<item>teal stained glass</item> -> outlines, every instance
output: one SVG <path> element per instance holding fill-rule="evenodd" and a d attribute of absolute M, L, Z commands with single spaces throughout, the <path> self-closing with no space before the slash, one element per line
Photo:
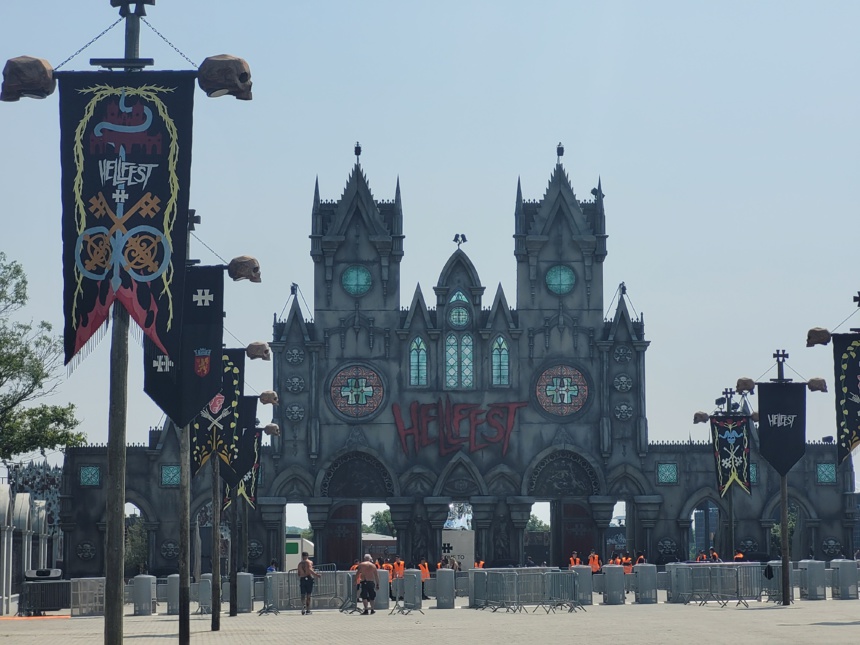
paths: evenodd
<path fill-rule="evenodd" d="M 461 339 L 461 352 L 460 350 L 461 362 L 460 368 L 461 374 L 461 386 L 465 388 L 469 388 L 473 387 L 474 378 L 473 365 L 473 340 L 471 334 L 464 334 Z"/>
<path fill-rule="evenodd" d="M 657 463 L 657 478 L 658 484 L 667 484 L 669 485 L 678 484 L 678 468 L 676 463 Z"/>
<path fill-rule="evenodd" d="M 412 342 L 410 346 L 410 385 L 415 386 L 427 386 L 427 350 L 426 345 L 421 337 L 416 337 Z"/>
<path fill-rule="evenodd" d="M 504 338 L 500 336 L 493 341 L 491 352 L 492 368 L 492 384 L 495 386 L 504 386 L 509 385 L 509 355 L 508 346 Z"/>
<path fill-rule="evenodd" d="M 837 473 L 836 464 L 832 462 L 828 463 L 820 463 L 816 464 L 817 468 L 817 483 L 822 484 L 837 484 Z"/>
<path fill-rule="evenodd" d="M 465 307 L 459 306 L 454 306 L 449 312 L 449 321 L 452 326 L 460 328 L 465 327 L 469 321 L 469 312 Z"/>
<path fill-rule="evenodd" d="M 750 477 L 750 484 L 758 484 L 758 474 L 757 463 L 751 462 L 749 467 Z"/>
<path fill-rule="evenodd" d="M 468 303 L 468 299 L 466 297 L 463 292 L 458 290 L 452 296 L 449 300 L 449 303 L 460 302 L 464 302 Z"/>
<path fill-rule="evenodd" d="M 343 272 L 341 278 L 342 285 L 345 291 L 353 296 L 361 296 L 367 293 L 372 287 L 372 278 L 369 270 L 365 267 L 358 265 L 353 265 L 346 268 Z"/>
<path fill-rule="evenodd" d="M 446 338 L 446 386 L 450 388 L 458 387 L 459 383 L 459 354 L 457 337 L 453 334 L 449 334 Z"/>
<path fill-rule="evenodd" d="M 180 465 L 161 465 L 161 486 L 168 487 L 178 487 L 180 483 Z"/>
<path fill-rule="evenodd" d="M 81 466 L 79 472 L 79 480 L 80 486 L 96 487 L 100 486 L 100 470 L 99 466 Z"/>
<path fill-rule="evenodd" d="M 576 279 L 574 272 L 570 267 L 563 265 L 554 265 L 547 270 L 545 278 L 547 287 L 552 293 L 559 295 L 563 295 L 572 291 L 574 287 Z"/>

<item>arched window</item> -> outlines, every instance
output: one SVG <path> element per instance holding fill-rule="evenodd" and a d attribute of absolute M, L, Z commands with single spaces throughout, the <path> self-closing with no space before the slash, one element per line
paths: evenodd
<path fill-rule="evenodd" d="M 493 341 L 491 349 L 492 371 L 492 385 L 497 386 L 505 386 L 509 385 L 509 352 L 507 343 L 503 337 L 499 336 Z"/>
<path fill-rule="evenodd" d="M 410 349 L 410 386 L 427 386 L 427 348 L 422 338 L 417 337 L 411 342 Z"/>
<path fill-rule="evenodd" d="M 472 335 L 468 333 L 459 334 L 449 333 L 446 338 L 445 345 L 446 377 L 446 388 L 474 388 L 474 343 Z"/>

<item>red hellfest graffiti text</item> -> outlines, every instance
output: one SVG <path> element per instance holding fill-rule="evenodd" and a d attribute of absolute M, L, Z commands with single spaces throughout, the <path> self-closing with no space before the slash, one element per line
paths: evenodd
<path fill-rule="evenodd" d="M 507 452 L 518 409 L 527 406 L 529 402 L 498 403 L 490 404 L 486 410 L 477 404 L 452 403 L 447 397 L 434 403 L 424 404 L 414 401 L 409 405 L 410 427 L 406 427 L 402 417 L 400 404 L 392 403 L 392 412 L 403 451 L 408 457 L 409 453 L 408 439 L 412 438 L 412 448 L 415 455 L 425 448 L 437 443 L 439 456 L 446 456 L 468 446 L 469 452 L 473 453 L 494 444 L 501 444 L 503 456 Z"/>

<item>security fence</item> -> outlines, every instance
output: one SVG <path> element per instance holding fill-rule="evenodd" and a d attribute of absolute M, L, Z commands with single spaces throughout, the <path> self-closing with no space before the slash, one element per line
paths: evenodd
<path fill-rule="evenodd" d="M 499 570 L 487 569 L 472 571 L 472 607 L 481 609 L 488 608 L 494 612 L 501 610 L 508 612 L 525 612 L 530 605 L 534 614 L 540 607 L 548 613 L 564 608 L 569 612 L 584 608 L 577 598 L 577 585 L 578 573 L 569 571 L 536 571 L 532 569 L 515 569 Z"/>

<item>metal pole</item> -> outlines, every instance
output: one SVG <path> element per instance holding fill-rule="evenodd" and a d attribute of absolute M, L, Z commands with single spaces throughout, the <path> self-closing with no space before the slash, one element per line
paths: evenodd
<path fill-rule="evenodd" d="M 791 602 L 790 565 L 789 542 L 788 515 L 788 495 L 787 476 L 781 476 L 780 481 L 781 527 L 782 577 L 782 604 L 788 606 Z"/>
<path fill-rule="evenodd" d="M 230 561 L 230 604 L 229 615 L 233 617 L 237 616 L 238 610 L 238 587 L 237 583 L 239 544 L 239 530 L 238 525 L 239 515 L 238 511 L 239 499 L 237 493 L 238 487 L 233 487 L 231 491 L 231 496 L 232 500 L 231 507 L 231 537 L 230 546 L 231 550 Z"/>
<path fill-rule="evenodd" d="M 118 301 L 113 304 L 110 361 L 109 408 L 107 453 L 108 457 L 106 508 L 105 604 L 104 645 L 115 645 L 123 642 L 124 567 L 125 507 L 126 436 L 129 316 L 125 308 Z"/>
<path fill-rule="evenodd" d="M 209 460 L 212 465 L 212 553 L 211 557 L 212 563 L 212 606 L 211 631 L 220 631 L 221 594 L 220 539 L 221 509 L 220 476 L 220 457 L 214 449 Z"/>
<path fill-rule="evenodd" d="M 190 641 L 190 479 L 190 425 L 179 429 L 180 435 L 180 464 L 179 551 L 179 641 L 180 645 L 188 645 Z"/>

